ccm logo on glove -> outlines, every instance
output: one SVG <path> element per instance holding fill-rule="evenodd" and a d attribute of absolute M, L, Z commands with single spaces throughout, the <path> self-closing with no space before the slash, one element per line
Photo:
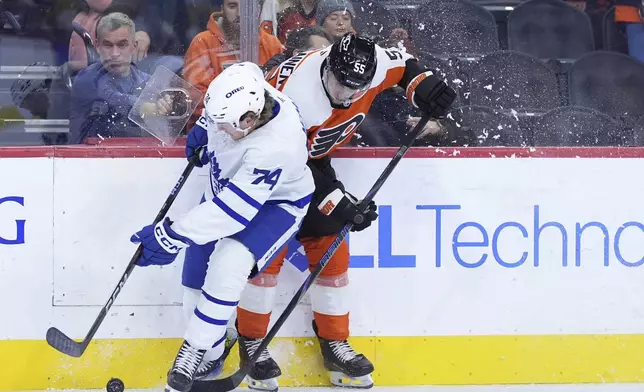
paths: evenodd
<path fill-rule="evenodd" d="M 161 225 L 155 226 L 155 236 L 160 244 L 167 252 L 172 253 L 178 253 L 181 248 L 174 244 L 172 242 L 165 231 Z"/>
<path fill-rule="evenodd" d="M 164 265 L 172 263 L 175 259 L 180 250 L 188 246 L 191 242 L 188 238 L 180 236 L 171 229 L 172 222 L 166 217 L 164 220 L 156 224 L 147 225 L 131 237 L 130 241 L 134 243 L 140 243 L 143 248 L 141 256 L 137 261 L 137 265 L 141 266 L 156 265 Z"/>

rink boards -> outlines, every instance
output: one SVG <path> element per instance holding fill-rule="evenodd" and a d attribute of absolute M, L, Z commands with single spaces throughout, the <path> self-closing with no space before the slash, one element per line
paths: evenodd
<path fill-rule="evenodd" d="M 639 175 L 644 169 L 644 149 L 412 149 L 377 196 L 380 217 L 370 229 L 350 235 L 351 265 L 352 343 L 375 363 L 377 385 L 637 382 L 644 379 L 644 230 L 643 183 Z M 185 165 L 180 148 L 66 148 L 0 149 L 0 390 L 103 388 L 109 377 L 121 377 L 129 388 L 160 387 L 182 336 L 181 303 L 181 257 L 173 266 L 136 269 L 84 357 L 69 359 L 44 343 L 46 329 L 54 325 L 77 339 L 84 335 L 114 287 L 135 250 L 128 237 L 153 219 Z M 297 309 L 270 348 L 283 370 L 281 385 L 326 385 L 326 379 L 310 325 L 311 313 L 308 297 Z M 333 162 L 341 179 L 354 195 L 364 195 L 393 155 L 394 150 L 343 150 Z M 279 315 L 306 276 L 305 260 L 293 243 L 281 277 L 274 316 Z M 207 178 L 204 169 L 194 171 L 168 216 L 174 217 L 198 203 Z M 227 369 L 232 372 L 237 362 L 236 349 Z"/>

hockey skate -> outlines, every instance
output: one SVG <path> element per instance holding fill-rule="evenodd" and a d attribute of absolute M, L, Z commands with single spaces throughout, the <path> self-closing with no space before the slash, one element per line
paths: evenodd
<path fill-rule="evenodd" d="M 372 387 L 374 383 L 371 374 L 374 370 L 373 364 L 362 354 L 356 353 L 347 340 L 341 341 L 326 340 L 318 335 L 318 329 L 314 320 L 313 327 L 319 342 L 324 362 L 325 367 L 330 373 L 330 380 L 333 385 L 340 387 L 367 389 Z"/>
<path fill-rule="evenodd" d="M 277 379 L 281 374 L 281 370 L 276 362 L 272 358 L 268 350 L 265 349 L 255 363 L 255 364 L 246 379 L 249 389 L 263 391 L 276 392 L 279 387 Z M 263 339 L 258 339 L 248 338 L 239 334 L 239 346 L 240 366 L 243 366 L 256 351 Z"/>
<path fill-rule="evenodd" d="M 232 348 L 238 340 L 238 334 L 235 328 L 227 328 L 225 346 L 223 354 L 218 358 L 209 360 L 208 353 L 205 355 L 204 359 L 197 370 L 194 377 L 195 380 L 203 381 L 214 380 L 222 373 L 225 360 L 228 356 Z"/>
<path fill-rule="evenodd" d="M 167 392 L 188 392 L 192 386 L 194 380 L 194 376 L 205 355 L 207 350 L 202 350 L 192 347 L 185 339 L 168 374 L 167 383 L 165 390 Z"/>

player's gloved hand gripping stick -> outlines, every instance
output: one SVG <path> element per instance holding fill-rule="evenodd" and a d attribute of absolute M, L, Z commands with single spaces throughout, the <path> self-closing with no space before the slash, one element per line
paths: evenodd
<path fill-rule="evenodd" d="M 143 246 L 139 245 L 117 285 L 85 337 L 81 342 L 74 341 L 58 329 L 54 327 L 49 328 L 46 334 L 46 339 L 49 345 L 61 352 L 72 357 L 81 357 L 87 348 L 106 316 L 127 280 L 135 268 L 136 264 L 142 253 Z M 182 188 L 185 184 L 191 172 L 197 164 L 198 159 L 191 159 L 154 220 L 155 224 L 161 221 L 167 213 Z M 195 158 L 199 156 L 197 153 Z"/>
<path fill-rule="evenodd" d="M 284 311 L 270 330 L 251 358 L 236 372 L 228 377 L 210 381 L 195 381 L 190 392 L 224 392 L 231 391 L 238 387 L 251 370 L 253 365 L 262 354 L 287 319 L 334 254 L 353 227 L 353 223 L 348 223 L 343 228 L 324 255 L 314 270 L 310 274 L 296 293 Z M 405 154 L 422 132 L 431 116 L 426 113 L 408 135 L 408 140 L 402 145 L 364 198 L 359 204 L 361 210 L 366 212 L 368 206 Z"/>

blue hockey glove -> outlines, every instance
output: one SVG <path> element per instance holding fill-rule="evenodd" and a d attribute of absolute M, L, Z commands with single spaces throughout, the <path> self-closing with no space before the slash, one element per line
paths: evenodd
<path fill-rule="evenodd" d="M 154 224 L 143 227 L 140 231 L 133 235 L 130 240 L 133 243 L 141 243 L 143 246 L 143 251 L 141 256 L 137 261 L 137 265 L 142 267 L 152 265 L 166 265 L 172 263 L 176 258 L 180 250 L 188 246 L 189 240 L 179 235 L 172 230 L 170 226 L 172 223 L 167 216 L 164 220 L 154 225 Z"/>
<path fill-rule="evenodd" d="M 208 157 L 207 150 L 208 138 L 207 131 L 199 125 L 195 125 L 188 134 L 186 143 L 185 152 L 186 158 L 190 161 L 195 161 L 195 166 L 200 167 L 208 163 Z"/>

